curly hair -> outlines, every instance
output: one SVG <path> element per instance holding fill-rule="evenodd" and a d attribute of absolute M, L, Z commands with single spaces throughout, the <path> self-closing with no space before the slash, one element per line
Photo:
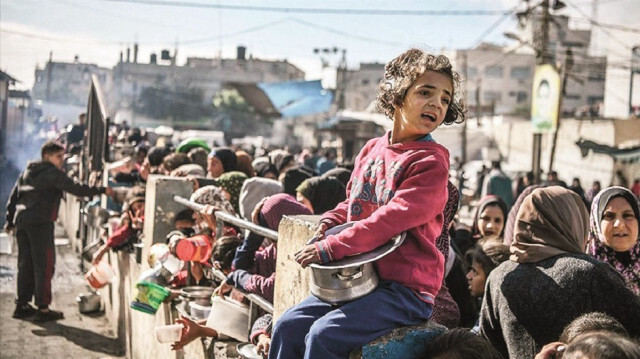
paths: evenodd
<path fill-rule="evenodd" d="M 377 103 L 376 106 L 379 111 L 392 118 L 395 110 L 394 106 L 400 106 L 412 84 L 423 74 L 427 71 L 435 71 L 446 75 L 452 80 L 453 94 L 453 98 L 446 113 L 444 121 L 445 124 L 460 123 L 464 121 L 466 108 L 462 100 L 461 76 L 453 70 L 452 66 L 448 58 L 443 55 L 435 55 L 429 54 L 420 49 L 412 48 L 403 53 L 388 63 L 385 67 L 384 79 L 380 83 L 378 87 Z"/>

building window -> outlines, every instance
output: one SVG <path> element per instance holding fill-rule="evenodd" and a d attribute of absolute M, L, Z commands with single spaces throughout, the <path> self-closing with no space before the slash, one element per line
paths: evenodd
<path fill-rule="evenodd" d="M 517 97 L 516 102 L 518 103 L 522 103 L 527 101 L 527 93 L 525 92 L 517 92 Z"/>
<path fill-rule="evenodd" d="M 503 76 L 503 67 L 501 66 L 493 66 L 485 68 L 484 73 L 487 77 L 500 78 Z"/>
<path fill-rule="evenodd" d="M 483 102 L 486 103 L 500 102 L 501 101 L 502 93 L 497 91 L 484 91 L 483 94 Z"/>
<path fill-rule="evenodd" d="M 590 72 L 588 76 L 588 80 L 594 82 L 600 82 L 605 81 L 605 73 L 602 71 L 597 71 L 595 72 Z"/>
<path fill-rule="evenodd" d="M 368 79 L 363 79 L 361 82 L 362 86 L 368 86 L 370 82 L 370 80 Z"/>
<path fill-rule="evenodd" d="M 527 79 L 531 76 L 529 67 L 512 67 L 511 69 L 510 76 L 512 79 L 516 79 L 523 80 Z"/>
<path fill-rule="evenodd" d="M 566 99 L 575 100 L 580 100 L 581 98 L 582 97 L 578 94 L 567 94 L 563 97 Z"/>
<path fill-rule="evenodd" d="M 589 96 L 587 99 L 587 103 L 590 105 L 599 104 L 599 103 L 603 103 L 604 99 L 603 97 L 599 96 Z"/>

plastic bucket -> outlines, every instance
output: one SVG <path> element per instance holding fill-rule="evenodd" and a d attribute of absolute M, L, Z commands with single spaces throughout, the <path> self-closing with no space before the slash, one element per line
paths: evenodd
<path fill-rule="evenodd" d="M 211 310 L 207 319 L 206 326 L 214 329 L 223 334 L 242 342 L 246 342 L 248 338 L 249 332 L 248 325 L 249 321 L 249 308 L 244 304 L 227 297 L 223 299 L 216 295 L 211 301 Z"/>
<path fill-rule="evenodd" d="M 140 282 L 136 284 L 137 294 L 134 301 L 130 304 L 131 308 L 148 314 L 155 314 L 157 310 L 170 292 L 168 289 L 153 283 L 145 282 Z"/>
<path fill-rule="evenodd" d="M 199 262 L 207 259 L 211 256 L 212 246 L 211 241 L 208 236 L 202 235 L 197 235 L 192 237 L 183 239 L 179 241 L 176 247 L 176 254 L 179 259 L 186 261 L 190 261 Z"/>
<path fill-rule="evenodd" d="M 115 274 L 111 267 L 107 262 L 103 260 L 96 265 L 95 265 L 85 274 L 85 278 L 88 282 L 91 287 L 95 289 L 98 289 L 103 287 L 111 282 L 115 276 Z"/>

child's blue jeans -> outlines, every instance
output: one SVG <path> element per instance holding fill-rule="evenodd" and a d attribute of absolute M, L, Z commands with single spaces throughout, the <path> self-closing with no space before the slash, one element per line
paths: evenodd
<path fill-rule="evenodd" d="M 357 300 L 338 306 L 328 304 L 315 297 L 311 296 L 285 312 L 275 323 L 269 355 L 269 359 L 295 359 L 299 358 L 314 359 L 348 358 L 350 351 L 361 347 L 366 344 L 398 327 L 418 324 L 427 321 L 432 312 L 432 305 L 420 300 L 414 292 L 398 283 L 389 281 L 381 281 L 378 287 L 371 293 Z"/>

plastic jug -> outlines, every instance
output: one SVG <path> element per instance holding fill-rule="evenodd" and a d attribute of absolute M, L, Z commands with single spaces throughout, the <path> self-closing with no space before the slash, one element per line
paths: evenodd
<path fill-rule="evenodd" d="M 108 284 L 112 281 L 115 276 L 115 274 L 108 262 L 102 260 L 98 264 L 93 266 L 85 275 L 86 279 L 92 288 L 97 289 L 101 288 Z"/>
<path fill-rule="evenodd" d="M 179 259 L 186 261 L 190 261 L 199 262 L 207 259 L 211 256 L 212 248 L 212 240 L 207 235 L 197 235 L 192 237 L 181 239 L 176 246 L 176 254 Z"/>

